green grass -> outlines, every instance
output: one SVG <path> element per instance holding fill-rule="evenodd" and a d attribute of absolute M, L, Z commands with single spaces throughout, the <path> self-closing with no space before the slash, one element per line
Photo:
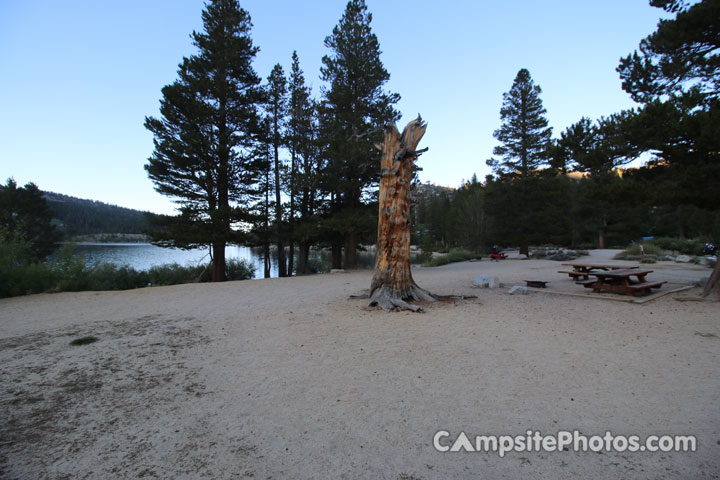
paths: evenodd
<path fill-rule="evenodd" d="M 81 346 L 91 344 L 96 342 L 100 339 L 94 336 L 85 336 L 72 340 L 69 344 L 72 346 Z"/>

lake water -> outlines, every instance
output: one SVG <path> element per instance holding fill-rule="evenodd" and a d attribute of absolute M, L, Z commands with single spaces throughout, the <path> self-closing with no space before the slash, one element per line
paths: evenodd
<path fill-rule="evenodd" d="M 75 252 L 84 256 L 89 265 L 97 262 L 121 265 L 128 265 L 137 270 L 146 270 L 155 265 L 177 263 L 181 265 L 197 265 L 201 263 L 209 263 L 210 259 L 207 249 L 201 249 L 187 250 L 164 248 L 145 243 L 140 244 L 114 243 L 99 243 L 97 244 L 78 244 L 74 246 Z M 243 259 L 255 266 L 255 278 L 263 278 L 263 250 L 240 246 L 227 246 L 226 251 L 226 259 Z M 329 251 L 321 250 L 310 250 L 310 263 L 319 271 L 329 271 L 331 264 L 331 256 Z M 374 252 L 368 252 L 358 251 L 358 267 L 363 268 L 372 268 L 374 264 Z M 277 277 L 277 253 L 272 251 L 271 270 L 271 277 Z M 297 249 L 295 259 L 297 263 Z"/>

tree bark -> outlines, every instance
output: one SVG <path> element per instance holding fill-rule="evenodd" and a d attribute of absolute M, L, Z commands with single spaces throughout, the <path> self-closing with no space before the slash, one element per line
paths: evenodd
<path fill-rule="evenodd" d="M 426 130 L 426 125 L 419 116 L 406 126 L 401 135 L 394 123 L 386 126 L 381 165 L 382 177 L 380 181 L 378 235 L 375 272 L 371 284 L 369 306 L 378 305 L 386 310 L 405 309 L 416 311 L 422 311 L 419 306 L 406 303 L 410 301 L 435 301 L 433 295 L 418 286 L 413 280 L 410 265 L 410 191 L 414 161 L 422 151 L 415 151 Z"/>
<path fill-rule="evenodd" d="M 332 269 L 342 269 L 342 246 L 341 239 L 334 239 L 331 241 Z"/>
<path fill-rule="evenodd" d="M 212 282 L 221 282 L 226 280 L 225 272 L 226 261 L 225 256 L 225 242 L 216 242 L 212 244 L 213 248 L 213 259 Z"/>
<path fill-rule="evenodd" d="M 357 232 L 351 231 L 346 234 L 345 251 L 345 269 L 357 269 L 357 255 L 358 239 Z"/>
<path fill-rule="evenodd" d="M 264 278 L 271 278 L 271 262 L 270 245 L 267 241 L 264 246 L 263 254 L 264 258 Z"/>
<path fill-rule="evenodd" d="M 293 145 L 292 149 L 291 160 L 290 191 L 290 201 L 289 224 L 289 247 L 287 272 L 289 276 L 293 276 L 294 266 L 295 242 L 294 233 L 295 214 L 296 180 L 296 162 L 297 162 L 295 149 Z"/>
<path fill-rule="evenodd" d="M 275 205 L 275 226 L 276 244 L 278 252 L 278 276 L 283 277 L 287 276 L 287 268 L 284 245 L 282 235 L 282 214 L 280 170 L 279 149 L 278 128 L 277 113 L 274 118 L 274 130 L 275 134 L 274 149 Z"/>
<path fill-rule="evenodd" d="M 720 262 L 717 262 L 713 271 L 706 285 L 702 294 L 703 297 L 707 297 L 710 293 L 714 293 L 716 296 L 720 296 Z"/>
<path fill-rule="evenodd" d="M 310 244 L 302 240 L 299 245 L 298 251 L 297 274 L 302 275 L 309 273 L 308 270 L 308 263 Z"/>

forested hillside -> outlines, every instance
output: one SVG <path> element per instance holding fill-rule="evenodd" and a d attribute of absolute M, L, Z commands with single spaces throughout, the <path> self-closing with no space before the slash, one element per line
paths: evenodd
<path fill-rule="evenodd" d="M 43 192 L 43 196 L 47 201 L 53 215 L 53 222 L 65 240 L 80 235 L 105 234 L 142 234 L 150 229 L 150 218 L 153 214 L 91 200 L 81 199 L 70 196 L 52 192 Z"/>

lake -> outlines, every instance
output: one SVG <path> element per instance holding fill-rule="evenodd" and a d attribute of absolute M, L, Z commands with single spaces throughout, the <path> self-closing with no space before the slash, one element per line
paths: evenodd
<path fill-rule="evenodd" d="M 93 264 L 97 262 L 121 265 L 128 265 L 137 270 L 146 270 L 155 265 L 177 263 L 181 265 L 197 265 L 201 263 L 209 263 L 210 259 L 207 249 L 184 250 L 159 247 L 148 243 L 83 243 L 74 245 L 76 253 L 84 256 L 88 264 Z M 255 278 L 263 278 L 263 250 L 241 246 L 227 246 L 226 251 L 226 259 L 243 259 L 255 266 Z M 310 250 L 310 264 L 318 271 L 329 271 L 331 266 L 331 255 L 329 251 L 321 250 Z M 363 268 L 374 268 L 374 252 L 358 251 L 358 267 Z M 273 250 L 271 264 L 271 277 L 278 277 L 277 262 L 277 252 Z M 297 263 L 297 249 L 294 256 Z"/>

